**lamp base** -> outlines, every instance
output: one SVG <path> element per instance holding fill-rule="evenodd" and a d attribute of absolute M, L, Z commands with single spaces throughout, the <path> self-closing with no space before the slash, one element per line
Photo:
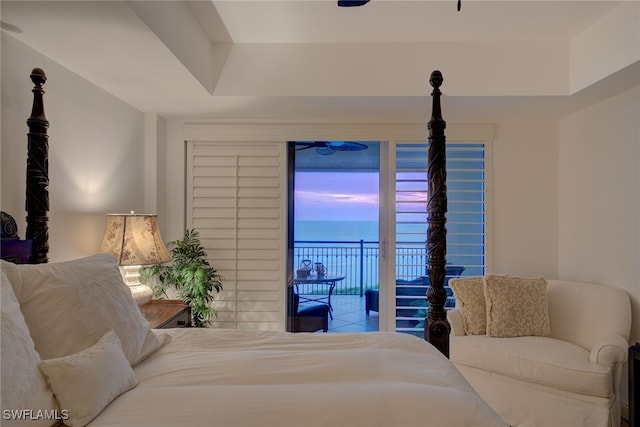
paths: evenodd
<path fill-rule="evenodd" d="M 141 306 L 147 303 L 152 299 L 153 291 L 149 286 L 145 285 L 140 282 L 140 266 L 122 266 L 125 272 L 124 277 L 125 282 L 130 289 L 133 297 L 139 306 Z"/>
<path fill-rule="evenodd" d="M 152 298 L 153 294 L 153 290 L 148 286 L 141 284 L 137 285 L 132 285 L 134 286 L 129 285 L 132 295 L 135 300 L 139 306 L 141 306 L 149 302 Z"/>

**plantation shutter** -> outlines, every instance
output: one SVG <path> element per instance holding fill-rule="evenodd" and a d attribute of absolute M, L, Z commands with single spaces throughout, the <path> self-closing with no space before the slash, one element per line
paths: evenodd
<path fill-rule="evenodd" d="M 396 144 L 396 208 L 395 212 L 396 232 L 396 330 L 422 336 L 424 326 L 423 322 L 428 306 L 426 294 L 429 284 L 428 276 L 426 239 L 427 231 L 427 209 L 428 187 L 427 178 L 428 144 L 408 144 Z M 447 280 L 458 275 L 467 276 L 483 275 L 485 268 L 486 244 L 485 234 L 486 226 L 486 148 L 484 144 L 455 144 L 446 145 L 448 202 L 447 223 Z M 455 303 L 451 290 L 447 287 L 450 296 L 447 301 L 447 307 L 453 307 Z"/>
<path fill-rule="evenodd" d="M 286 170 L 286 154 L 284 144 L 275 142 L 190 142 L 187 146 L 187 226 L 198 230 L 211 263 L 223 277 L 224 291 L 216 297 L 213 306 L 219 314 L 212 325 L 222 328 L 274 330 L 284 329 L 283 301 L 285 279 L 281 266 L 285 264 L 283 258 L 284 228 L 284 209 L 286 190 L 282 188 Z"/>

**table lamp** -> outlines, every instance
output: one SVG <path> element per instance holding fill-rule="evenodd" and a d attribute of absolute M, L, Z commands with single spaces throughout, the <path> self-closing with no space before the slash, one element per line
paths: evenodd
<path fill-rule="evenodd" d="M 153 292 L 150 287 L 140 282 L 140 267 L 144 265 L 151 265 L 170 261 L 171 257 L 164 244 L 159 231 L 157 220 L 157 215 L 131 213 L 129 214 L 107 214 L 104 234 L 102 242 L 98 252 L 112 254 L 125 271 L 124 282 L 130 287 L 132 294 L 138 305 L 143 305 L 151 300 Z"/>

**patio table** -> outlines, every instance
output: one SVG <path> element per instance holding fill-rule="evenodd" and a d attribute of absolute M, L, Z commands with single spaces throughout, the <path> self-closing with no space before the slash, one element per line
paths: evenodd
<path fill-rule="evenodd" d="M 325 301 L 329 307 L 329 314 L 333 320 L 332 313 L 333 309 L 331 303 L 331 296 L 336 286 L 337 282 L 345 279 L 345 275 L 324 275 L 320 276 L 316 275 L 310 275 L 305 277 L 295 276 L 293 282 L 296 287 L 296 292 L 300 297 L 300 302 L 317 301 Z M 313 295 L 305 294 L 305 296 L 300 295 L 298 285 L 316 284 L 329 286 L 328 294 Z"/>

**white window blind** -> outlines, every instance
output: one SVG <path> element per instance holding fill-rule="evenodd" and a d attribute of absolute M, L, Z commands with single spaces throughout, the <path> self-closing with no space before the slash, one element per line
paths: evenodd
<path fill-rule="evenodd" d="M 395 212 L 396 236 L 396 330 L 422 336 L 424 319 L 428 305 L 426 294 L 429 285 L 427 263 L 427 178 L 428 144 L 408 144 L 396 144 L 396 207 Z M 448 201 L 447 224 L 447 280 L 456 275 L 471 276 L 484 274 L 486 250 L 485 232 L 486 228 L 486 164 L 484 144 L 446 144 Z M 452 307 L 455 302 L 449 288 L 450 296 L 446 305 Z"/>
<path fill-rule="evenodd" d="M 284 144 L 267 142 L 190 142 L 187 146 L 187 226 L 198 230 L 211 263 L 223 277 L 224 291 L 216 297 L 213 306 L 218 312 L 213 325 L 224 328 L 275 330 L 283 328 L 282 303 L 284 276 L 281 267 L 284 263 L 283 256 L 283 216 L 286 190 L 282 188 L 282 176 L 286 176 L 286 159 Z"/>

